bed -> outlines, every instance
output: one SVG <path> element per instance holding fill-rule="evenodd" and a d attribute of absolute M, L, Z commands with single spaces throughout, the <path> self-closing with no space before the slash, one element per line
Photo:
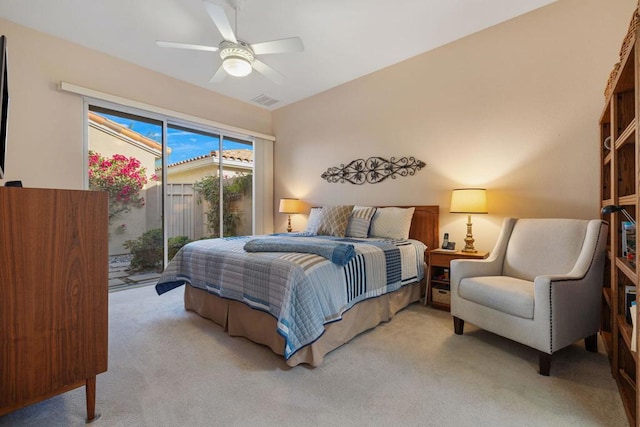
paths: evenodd
<path fill-rule="evenodd" d="M 325 355 L 361 333 L 389 320 L 399 311 L 421 298 L 424 292 L 424 265 L 426 249 L 437 247 L 439 206 L 371 208 L 375 213 L 365 221 L 355 218 L 357 206 L 351 212 L 346 237 L 331 236 L 331 231 L 318 236 L 313 230 L 314 212 L 310 215 L 307 232 L 265 236 L 244 236 L 192 242 L 180 250 L 161 275 L 156 288 L 159 295 L 184 285 L 184 307 L 221 326 L 229 335 L 243 337 L 268 347 L 275 353 L 283 356 L 289 366 L 307 364 L 315 367 L 322 363 Z M 377 216 L 385 211 L 410 209 L 414 210 L 407 224 L 408 238 L 372 237 Z M 311 247 L 309 252 L 286 252 L 299 241 Z M 317 211 L 326 213 L 332 207 L 324 207 Z M 357 227 L 365 227 L 365 237 Z M 360 275 L 366 271 L 366 279 Z"/>

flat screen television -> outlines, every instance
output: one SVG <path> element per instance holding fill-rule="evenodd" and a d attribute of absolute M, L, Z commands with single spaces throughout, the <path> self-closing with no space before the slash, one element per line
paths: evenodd
<path fill-rule="evenodd" d="M 0 38 L 0 179 L 5 178 L 6 164 L 7 134 L 8 118 L 9 100 L 7 72 L 7 38 L 3 34 Z"/>

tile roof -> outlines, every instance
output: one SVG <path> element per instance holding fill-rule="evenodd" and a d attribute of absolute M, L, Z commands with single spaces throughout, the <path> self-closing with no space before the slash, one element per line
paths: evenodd
<path fill-rule="evenodd" d="M 253 163 L 253 150 L 245 149 L 236 149 L 232 150 L 222 150 L 222 158 L 228 160 L 232 160 L 250 163 Z M 218 158 L 218 151 L 214 150 L 209 153 L 177 162 L 168 165 L 168 167 L 172 167 L 189 163 L 191 162 L 208 158 Z"/>
<path fill-rule="evenodd" d="M 162 148 L 161 144 L 132 130 L 127 127 L 110 120 L 92 111 L 88 111 L 88 120 L 107 128 L 114 132 L 122 135 L 155 150 L 162 152 Z"/>
<path fill-rule="evenodd" d="M 107 128 L 114 132 L 136 141 L 148 147 L 161 152 L 162 148 L 161 144 L 130 129 L 92 111 L 88 111 L 88 116 L 90 121 Z M 222 150 L 222 159 L 253 163 L 253 150 L 245 149 L 235 149 L 231 150 Z M 208 158 L 218 158 L 218 151 L 214 150 L 209 153 L 170 164 L 168 167 L 171 167 L 186 164 L 195 161 Z"/>

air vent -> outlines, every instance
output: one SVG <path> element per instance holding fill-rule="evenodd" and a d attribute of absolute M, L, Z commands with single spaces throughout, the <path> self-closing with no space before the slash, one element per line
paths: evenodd
<path fill-rule="evenodd" d="M 271 106 L 279 102 L 279 100 L 274 99 L 263 94 L 260 95 L 255 97 L 256 98 L 251 99 L 251 101 L 264 106 Z"/>

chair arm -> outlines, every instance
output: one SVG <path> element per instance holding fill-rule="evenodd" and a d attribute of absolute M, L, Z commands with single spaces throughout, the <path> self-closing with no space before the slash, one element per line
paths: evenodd
<path fill-rule="evenodd" d="M 609 224 L 602 220 L 591 220 L 589 222 L 585 239 L 581 252 L 573 268 L 568 274 L 574 276 L 583 277 L 587 275 L 594 264 L 601 262 L 597 259 L 604 256 L 606 245 L 606 238 Z"/>
<path fill-rule="evenodd" d="M 601 285 L 598 281 L 602 274 L 603 262 L 606 244 L 606 235 L 608 227 L 607 223 L 601 220 L 591 220 L 588 225 L 585 242 L 574 266 L 567 274 L 561 275 L 544 275 L 538 276 L 534 279 L 535 289 L 535 297 L 537 302 L 539 296 L 548 298 L 550 294 L 550 286 L 561 286 L 564 284 L 576 283 L 585 286 L 589 285 L 595 281 L 593 285 L 597 290 Z"/>
<path fill-rule="evenodd" d="M 495 257 L 490 257 L 489 259 L 475 260 L 460 259 L 452 260 L 450 263 L 450 283 L 453 291 L 454 285 L 456 288 L 462 279 L 470 277 L 489 276 L 496 276 L 502 274 L 502 260 Z"/>
<path fill-rule="evenodd" d="M 565 275 L 546 275 L 536 276 L 534 280 L 534 289 L 536 302 L 539 296 L 546 297 L 548 299 L 550 288 L 552 286 L 560 285 L 564 283 L 578 283 L 583 281 L 584 277 L 571 274 Z"/>
<path fill-rule="evenodd" d="M 536 308 L 543 308 L 554 307 L 554 316 L 561 312 L 566 314 L 579 312 L 587 309 L 599 312 L 601 297 L 601 284 L 594 275 L 580 276 L 569 275 L 557 275 L 539 276 L 534 279 L 534 297 Z"/>
<path fill-rule="evenodd" d="M 503 263 L 510 236 L 517 219 L 513 218 L 505 218 L 501 230 L 500 234 L 489 258 L 481 260 L 465 260 L 467 259 L 452 260 L 450 264 L 450 282 L 452 295 L 462 279 L 470 277 L 489 276 L 497 276 L 502 275 Z"/>

